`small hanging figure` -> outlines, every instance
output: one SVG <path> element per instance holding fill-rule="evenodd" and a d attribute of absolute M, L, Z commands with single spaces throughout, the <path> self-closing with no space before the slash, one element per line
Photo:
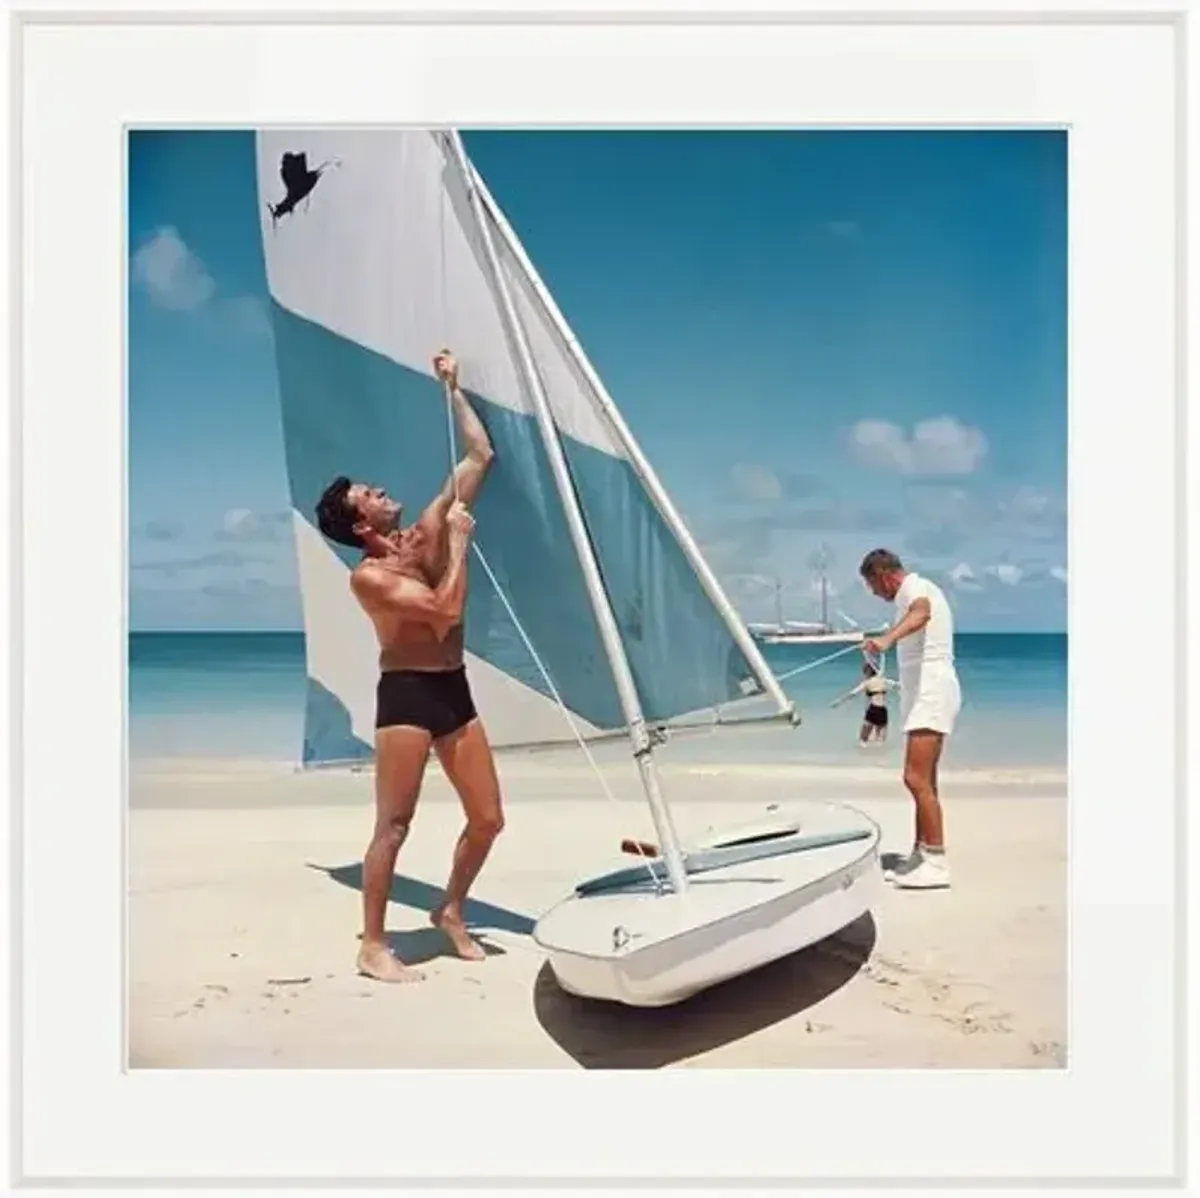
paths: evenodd
<path fill-rule="evenodd" d="M 859 693 L 866 693 L 867 701 L 859 737 L 859 747 L 866 747 L 872 743 L 883 744 L 886 740 L 889 716 L 887 691 L 900 684 L 882 674 L 880 667 L 869 660 L 863 663 L 863 680 L 853 688 L 833 701 L 830 707 L 837 707 Z"/>

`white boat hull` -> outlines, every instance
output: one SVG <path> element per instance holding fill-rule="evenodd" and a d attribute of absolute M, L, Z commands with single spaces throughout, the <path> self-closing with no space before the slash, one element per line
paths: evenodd
<path fill-rule="evenodd" d="M 653 889 L 643 865 L 643 884 L 594 893 L 572 893 L 538 921 L 533 936 L 547 954 L 554 976 L 563 989 L 578 996 L 644 1007 L 668 1006 L 738 975 L 744 974 L 828 937 L 864 915 L 875 902 L 883 884 L 878 859 L 879 829 L 870 818 L 851 808 L 830 804 L 809 804 L 788 810 L 804 833 L 857 832 L 862 838 L 824 847 L 768 855 L 690 875 L 688 889 L 682 895 Z M 705 839 L 718 845 L 745 835 L 746 828 L 730 828 L 726 834 Z"/>
<path fill-rule="evenodd" d="M 865 638 L 865 634 L 858 632 L 818 634 L 783 631 L 785 632 L 757 633 L 753 635 L 764 644 L 797 644 L 836 645 L 861 643 Z"/>
<path fill-rule="evenodd" d="M 884 630 L 855 630 L 820 632 L 806 632 L 802 630 L 757 628 L 752 630 L 752 635 L 759 643 L 771 645 L 842 645 L 859 644 L 869 636 L 880 636 Z"/>

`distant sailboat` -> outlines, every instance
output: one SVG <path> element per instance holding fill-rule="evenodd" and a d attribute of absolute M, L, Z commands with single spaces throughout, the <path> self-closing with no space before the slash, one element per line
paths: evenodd
<path fill-rule="evenodd" d="M 879 882 L 877 826 L 849 807 L 809 802 L 681 846 L 654 762 L 655 728 L 688 714 L 766 699 L 767 718 L 797 723 L 795 709 L 701 553 L 454 132 L 326 130 L 260 132 L 256 138 L 260 195 L 272 194 L 285 154 L 340 164 L 286 221 L 261 220 L 304 613 L 308 683 L 303 763 L 312 767 L 370 759 L 377 644 L 347 585 L 356 552 L 326 542 L 313 525 L 313 505 L 323 486 L 338 473 L 375 481 L 415 503 L 436 492 L 447 471 L 445 395 L 430 369 L 431 351 L 449 344 L 497 452 L 493 470 L 476 505 L 476 554 L 487 575 L 473 578 L 465 617 L 466 665 L 491 741 L 500 748 L 627 735 L 655 829 L 656 844 L 631 847 L 643 860 L 580 883 L 537 922 L 534 935 L 565 990 L 648 1007 L 669 1003 L 822 939 L 868 910 Z"/>
<path fill-rule="evenodd" d="M 846 645 L 860 643 L 868 637 L 883 632 L 884 628 L 864 629 L 839 611 L 844 626 L 839 627 L 832 622 L 829 615 L 830 588 L 827 574 L 823 566 L 818 576 L 820 607 L 820 621 L 785 620 L 783 613 L 783 585 L 780 579 L 774 578 L 776 617 L 775 623 L 750 623 L 748 627 L 757 642 L 768 645 Z"/>

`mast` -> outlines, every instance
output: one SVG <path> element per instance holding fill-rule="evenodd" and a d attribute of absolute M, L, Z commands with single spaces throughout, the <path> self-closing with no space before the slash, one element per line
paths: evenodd
<path fill-rule="evenodd" d="M 753 638 L 709 566 L 597 373 L 584 353 L 581 346 L 480 175 L 470 166 L 471 177 L 505 241 L 506 246 L 521 267 L 580 371 L 591 387 L 599 407 L 628 456 L 631 466 L 674 536 L 691 568 L 760 682 L 781 713 L 799 722 L 794 703 L 784 691 Z"/>
<path fill-rule="evenodd" d="M 461 177 L 500 304 L 502 318 L 516 349 L 520 370 L 536 413 L 539 428 L 613 676 L 672 887 L 677 894 L 687 890 L 687 875 L 673 822 L 660 789 L 652 757 L 650 740 L 636 687 L 553 418 L 522 322 L 519 318 L 486 223 L 477 186 L 478 178 L 470 165 L 456 128 L 447 133 L 447 141 Z"/>
<path fill-rule="evenodd" d="M 778 576 L 775 580 L 775 596 L 776 602 L 777 624 L 781 630 L 784 623 L 783 616 L 782 593 L 782 583 Z"/>

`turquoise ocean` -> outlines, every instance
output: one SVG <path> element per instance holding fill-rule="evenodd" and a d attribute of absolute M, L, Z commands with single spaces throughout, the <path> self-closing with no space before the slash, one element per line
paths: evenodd
<path fill-rule="evenodd" d="M 246 759 L 299 764 L 305 689 L 304 636 L 298 632 L 133 632 L 129 642 L 129 754 L 135 768 L 139 760 L 170 758 Z M 947 750 L 946 764 L 957 769 L 1064 769 L 1067 763 L 1067 634 L 960 633 L 954 646 L 964 699 L 958 730 Z M 860 680 L 861 658 L 856 651 L 787 677 L 783 684 L 803 711 L 802 727 L 765 734 L 731 729 L 679 738 L 679 753 L 703 760 L 743 764 L 789 762 L 822 765 L 899 763 L 902 737 L 896 732 L 897 704 L 893 698 L 889 743 L 881 749 L 863 751 L 856 745 L 863 704 L 856 698 L 834 710 L 829 703 Z M 780 676 L 830 655 L 830 646 L 767 646 L 766 658 Z M 889 656 L 889 675 L 895 676 L 894 655 Z"/>

